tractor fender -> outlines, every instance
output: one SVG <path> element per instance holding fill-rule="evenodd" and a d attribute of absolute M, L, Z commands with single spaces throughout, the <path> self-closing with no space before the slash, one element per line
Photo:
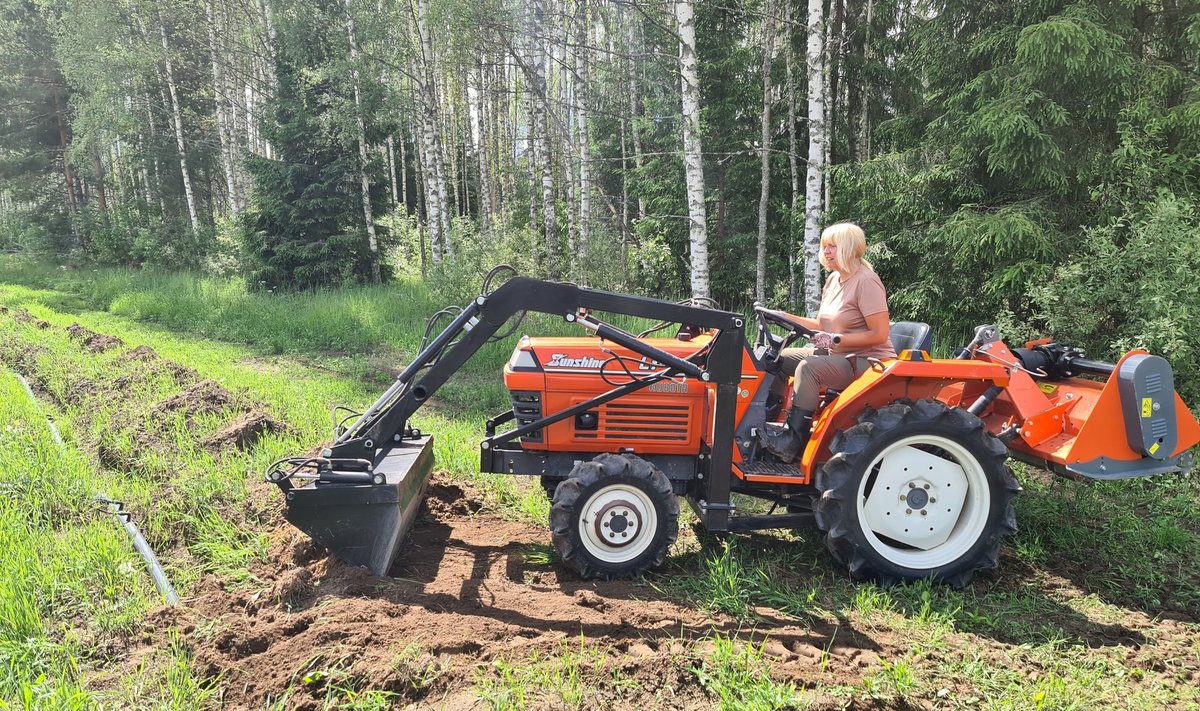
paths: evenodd
<path fill-rule="evenodd" d="M 983 387 L 994 385 L 1005 387 L 1010 383 L 1011 368 L 1000 364 L 976 360 L 928 359 L 918 352 L 907 352 L 903 354 L 911 359 L 876 361 L 819 413 L 812 434 L 801 458 L 801 473 L 810 482 L 814 480 L 815 472 L 831 455 L 830 445 L 835 434 L 856 425 L 865 414 L 896 401 L 938 400 L 940 395 L 957 385 L 976 383 Z"/>

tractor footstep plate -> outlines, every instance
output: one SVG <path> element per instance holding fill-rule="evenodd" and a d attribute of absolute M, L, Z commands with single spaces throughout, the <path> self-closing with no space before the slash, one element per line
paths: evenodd
<path fill-rule="evenodd" d="M 364 566 L 377 576 L 385 576 L 395 560 L 400 545 L 415 519 L 433 468 L 432 436 L 427 435 L 419 439 L 404 441 L 375 462 L 375 471 L 386 476 L 385 484 L 318 483 L 294 489 L 288 493 L 285 516 L 288 521 L 330 551 L 332 555 L 352 565 Z"/>

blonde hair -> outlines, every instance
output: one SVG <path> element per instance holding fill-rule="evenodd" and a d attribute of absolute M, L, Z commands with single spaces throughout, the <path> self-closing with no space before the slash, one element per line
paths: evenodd
<path fill-rule="evenodd" d="M 819 258 L 821 265 L 829 270 L 839 269 L 849 275 L 855 273 L 859 267 L 865 265 L 868 269 L 872 268 L 869 262 L 863 259 L 866 249 L 866 240 L 864 230 L 854 223 L 844 222 L 831 225 L 823 230 L 820 240 L 821 252 Z M 827 262 L 824 252 L 824 247 L 830 244 L 835 246 L 835 258 L 836 266 Z"/>

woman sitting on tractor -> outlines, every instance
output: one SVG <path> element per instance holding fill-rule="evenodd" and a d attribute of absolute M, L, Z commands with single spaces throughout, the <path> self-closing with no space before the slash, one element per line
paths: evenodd
<path fill-rule="evenodd" d="M 885 289 L 879 277 L 865 260 L 866 242 L 864 231 L 854 223 L 837 223 L 822 231 L 820 264 L 832 273 L 826 279 L 817 318 L 788 316 L 816 332 L 810 339 L 810 347 L 784 349 L 779 358 L 780 373 L 794 375 L 792 404 L 783 425 L 769 424 L 759 432 L 763 446 L 785 462 L 793 462 L 807 443 L 821 388 L 842 390 L 869 367 L 869 358 L 884 359 L 897 357 L 889 339 L 890 318 Z"/>

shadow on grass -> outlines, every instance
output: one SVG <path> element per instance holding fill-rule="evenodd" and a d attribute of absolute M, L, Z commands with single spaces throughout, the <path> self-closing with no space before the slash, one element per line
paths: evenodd
<path fill-rule="evenodd" d="M 1083 593 L 1111 606 L 1141 613 L 1150 618 L 1165 618 L 1194 624 L 1200 621 L 1200 498 L 1200 484 L 1186 474 L 1176 474 L 1142 479 L 1101 483 L 1052 480 L 1042 477 L 1030 481 L 1018 503 L 1018 517 L 1023 526 L 1009 549 L 1017 565 L 1024 564 L 1028 573 L 1065 596 Z"/>
<path fill-rule="evenodd" d="M 670 573 L 662 579 L 662 587 L 672 598 L 731 615 L 760 618 L 763 606 L 786 610 L 803 624 L 832 615 L 843 626 L 853 626 L 855 619 L 878 621 L 881 614 L 894 613 L 910 620 L 915 632 L 940 630 L 971 633 L 1011 645 L 1063 642 L 1089 646 L 1136 645 L 1146 642 L 1145 636 L 1116 615 L 1099 622 L 1070 604 L 1071 593 L 1052 583 L 1053 577 L 1032 567 L 1006 551 L 997 570 L 980 571 L 969 586 L 959 592 L 947 586 L 921 582 L 882 589 L 871 583 L 853 581 L 827 552 L 819 530 L 797 532 L 795 541 L 767 534 L 734 537 L 723 543 L 710 542 L 704 549 L 671 559 Z M 764 617 L 759 624 L 771 624 Z"/>

